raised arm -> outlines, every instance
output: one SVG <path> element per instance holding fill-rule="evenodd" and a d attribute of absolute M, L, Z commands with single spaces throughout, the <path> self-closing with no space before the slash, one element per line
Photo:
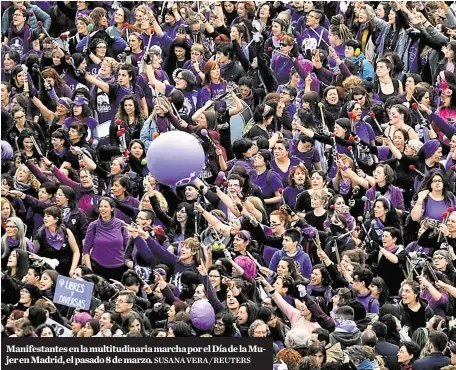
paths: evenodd
<path fill-rule="evenodd" d="M 96 86 L 101 89 L 104 93 L 109 94 L 109 84 L 105 82 L 100 80 L 94 76 L 87 73 L 85 75 L 86 81 Z"/>
<path fill-rule="evenodd" d="M 51 121 L 54 117 L 54 113 L 45 106 L 40 99 L 35 96 L 32 97 L 32 102 L 39 110 L 43 117 L 46 121 Z"/>
<path fill-rule="evenodd" d="M 215 231 L 221 234 L 225 237 L 230 237 L 231 233 L 231 228 L 230 226 L 223 223 L 216 217 L 211 213 L 204 209 L 199 204 L 195 204 L 195 209 L 202 214 L 202 215 L 208 223 L 210 225 L 214 228 Z"/>

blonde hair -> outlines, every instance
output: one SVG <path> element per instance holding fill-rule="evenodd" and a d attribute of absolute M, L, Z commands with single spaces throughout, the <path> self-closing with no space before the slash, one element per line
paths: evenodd
<path fill-rule="evenodd" d="M 342 86 L 346 89 L 351 88 L 349 87 L 361 86 L 363 82 L 363 81 L 360 77 L 352 75 L 352 76 L 347 77 L 342 83 Z"/>
<path fill-rule="evenodd" d="M 165 211 L 169 210 L 168 209 L 168 204 L 165 198 L 160 192 L 156 191 L 155 190 L 155 195 L 157 198 L 160 204 L 160 208 Z M 141 199 L 140 202 L 140 210 L 146 210 L 142 206 L 143 201 L 147 198 L 149 198 L 149 196 L 146 192 Z M 150 210 L 153 210 L 152 204 Z"/>
<path fill-rule="evenodd" d="M 264 214 L 268 214 L 267 213 L 260 198 L 254 196 L 250 196 L 246 198 L 252 203 L 255 208 Z"/>
<path fill-rule="evenodd" d="M 102 60 L 110 64 L 112 70 L 112 74 L 113 74 L 118 71 L 119 64 L 114 58 L 110 57 L 106 57 Z"/>
<path fill-rule="evenodd" d="M 352 159 L 348 156 L 345 154 L 341 154 L 340 153 L 339 158 L 342 162 L 343 163 L 348 163 L 351 168 L 352 169 L 353 169 L 354 163 Z M 339 184 L 341 179 L 342 179 L 341 173 L 341 169 L 339 168 L 338 168 L 335 179 L 337 184 Z M 351 189 L 352 189 L 356 186 L 356 182 L 352 180 L 351 181 Z"/>
<path fill-rule="evenodd" d="M 14 177 L 16 180 L 17 174 L 20 170 L 26 170 L 29 174 L 30 177 L 29 178 L 28 184 L 30 184 L 34 189 L 38 191 L 40 187 L 41 184 L 40 183 L 35 176 L 29 169 L 25 164 L 21 164 L 16 170 Z"/>
<path fill-rule="evenodd" d="M 5 197 L 1 197 L 0 202 L 0 208 L 4 208 L 3 207 L 4 204 L 8 204 L 11 212 L 9 217 L 15 217 L 16 215 L 15 209 L 13 207 L 10 201 Z"/>
<path fill-rule="evenodd" d="M 196 265 L 199 266 L 202 261 L 203 263 L 205 259 L 202 251 L 201 244 L 198 239 L 194 238 L 195 237 L 191 237 L 186 239 L 185 239 L 183 243 L 183 246 L 189 247 L 191 250 L 192 255 L 194 256 L 194 260 Z"/>
<path fill-rule="evenodd" d="M 149 22 L 152 26 L 152 17 L 153 13 L 152 12 L 145 4 L 140 4 L 135 10 L 135 16 L 138 11 L 144 13 L 147 18 L 149 19 Z"/>
<path fill-rule="evenodd" d="M 311 199 L 313 198 L 318 199 L 322 202 L 322 206 L 325 207 L 326 207 L 328 200 L 328 195 L 326 191 L 322 189 L 320 189 L 315 191 L 314 191 L 312 195 L 311 194 Z"/>
<path fill-rule="evenodd" d="M 195 51 L 197 52 L 201 52 L 199 53 L 204 54 L 204 46 L 201 44 L 196 43 L 194 44 L 193 44 L 191 48 L 191 52 Z"/>
<path fill-rule="evenodd" d="M 155 120 L 157 120 L 158 112 L 157 105 L 164 106 L 169 112 L 173 113 L 171 104 L 168 100 L 168 99 L 162 96 L 158 96 L 155 101 L 154 107 L 152 112 L 150 116 Z"/>

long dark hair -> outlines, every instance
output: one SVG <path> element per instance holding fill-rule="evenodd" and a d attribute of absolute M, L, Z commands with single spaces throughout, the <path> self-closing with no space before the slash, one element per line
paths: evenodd
<path fill-rule="evenodd" d="M 431 191 L 431 187 L 432 181 L 435 176 L 441 176 L 443 183 L 443 189 L 442 193 L 444 197 L 445 204 L 449 206 L 454 206 L 453 202 L 455 201 L 455 195 L 451 191 L 449 187 L 449 182 L 445 172 L 440 169 L 435 169 L 427 173 L 421 185 L 420 190 L 427 190 Z"/>
<path fill-rule="evenodd" d="M 143 118 L 142 115 L 140 105 L 136 96 L 132 94 L 128 94 L 122 98 L 121 102 L 120 102 L 118 110 L 116 114 L 116 119 L 120 119 L 123 123 L 128 123 L 128 115 L 125 110 L 124 105 L 125 101 L 129 100 L 133 100 L 135 111 L 134 109 L 135 120 L 137 120 Z"/>
<path fill-rule="evenodd" d="M 17 261 L 16 268 L 16 272 L 14 276 L 17 279 L 21 281 L 23 277 L 27 274 L 29 266 L 29 260 L 27 252 L 22 250 L 18 248 L 15 249 L 10 252 L 10 256 L 13 251 L 16 251 L 16 257 Z M 10 269 L 8 268 L 8 269 L 10 273 Z"/>
<path fill-rule="evenodd" d="M 371 285 L 374 285 L 378 288 L 379 292 L 379 298 L 378 300 L 381 306 L 387 302 L 389 295 L 389 291 L 387 286 L 383 278 L 379 277 L 373 277 Z"/>

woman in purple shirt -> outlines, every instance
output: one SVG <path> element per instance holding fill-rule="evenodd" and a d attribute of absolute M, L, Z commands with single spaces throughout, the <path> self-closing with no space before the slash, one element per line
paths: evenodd
<path fill-rule="evenodd" d="M 298 166 L 301 162 L 298 158 L 294 157 L 289 158 L 288 149 L 288 141 L 285 139 L 279 139 L 276 143 L 273 149 L 274 158 L 271 162 L 271 168 L 281 177 L 283 186 L 287 186 L 288 182 L 289 174 L 293 167 Z"/>
<path fill-rule="evenodd" d="M 444 220 L 442 214 L 447 211 L 449 207 L 454 207 L 456 204 L 456 196 L 450 191 L 448 182 L 446 178 L 445 173 L 441 170 L 434 170 L 426 175 L 422 185 L 421 190 L 418 194 L 418 198 L 411 212 L 411 217 L 413 221 L 419 221 L 422 217 L 440 221 Z"/>
<path fill-rule="evenodd" d="M 99 139 L 98 132 L 98 122 L 95 118 L 91 117 L 91 113 L 88 100 L 84 97 L 80 96 L 76 96 L 74 100 L 70 117 L 66 118 L 63 125 L 68 130 L 73 122 L 82 122 L 86 124 L 88 128 L 88 132 L 87 139 L 93 148 L 97 147 Z"/>
<path fill-rule="evenodd" d="M 114 200 L 106 197 L 102 197 L 98 205 L 99 219 L 89 224 L 83 249 L 83 263 L 92 270 L 95 274 L 107 277 L 120 281 L 124 272 L 127 270 L 124 259 L 124 251 L 128 241 L 129 237 L 127 230 L 122 227 L 122 222 L 114 216 L 116 209 Z"/>
<path fill-rule="evenodd" d="M 215 100 L 221 97 L 225 92 L 226 87 L 226 83 L 221 77 L 221 71 L 219 63 L 215 61 L 210 61 L 206 63 L 204 70 L 204 77 L 203 86 L 200 90 L 197 101 L 197 109 L 201 108 L 209 100 Z"/>
<path fill-rule="evenodd" d="M 111 193 L 116 201 L 132 208 L 139 208 L 139 200 L 130 196 L 131 186 L 131 182 L 129 176 L 121 174 L 114 176 L 111 189 Z M 115 209 L 115 216 L 124 222 L 131 223 L 132 219 L 119 209 Z"/>

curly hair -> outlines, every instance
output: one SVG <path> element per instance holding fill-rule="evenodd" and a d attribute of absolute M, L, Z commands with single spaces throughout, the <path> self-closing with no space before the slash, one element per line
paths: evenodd
<path fill-rule="evenodd" d="M 124 96 L 119 105 L 119 107 L 115 117 L 116 119 L 120 119 L 121 121 L 126 123 L 129 122 L 129 118 L 127 113 L 126 113 L 124 105 L 125 101 L 129 100 L 133 100 L 134 106 L 134 111 L 135 121 L 142 122 L 145 118 L 142 113 L 141 108 L 136 96 L 132 94 L 127 94 L 129 95 Z"/>
<path fill-rule="evenodd" d="M 277 354 L 275 359 L 275 363 L 281 363 L 282 360 L 285 364 L 286 364 L 288 369 L 291 370 L 298 370 L 299 368 L 299 364 L 302 358 L 302 356 L 296 350 L 284 348 L 280 350 Z"/>

